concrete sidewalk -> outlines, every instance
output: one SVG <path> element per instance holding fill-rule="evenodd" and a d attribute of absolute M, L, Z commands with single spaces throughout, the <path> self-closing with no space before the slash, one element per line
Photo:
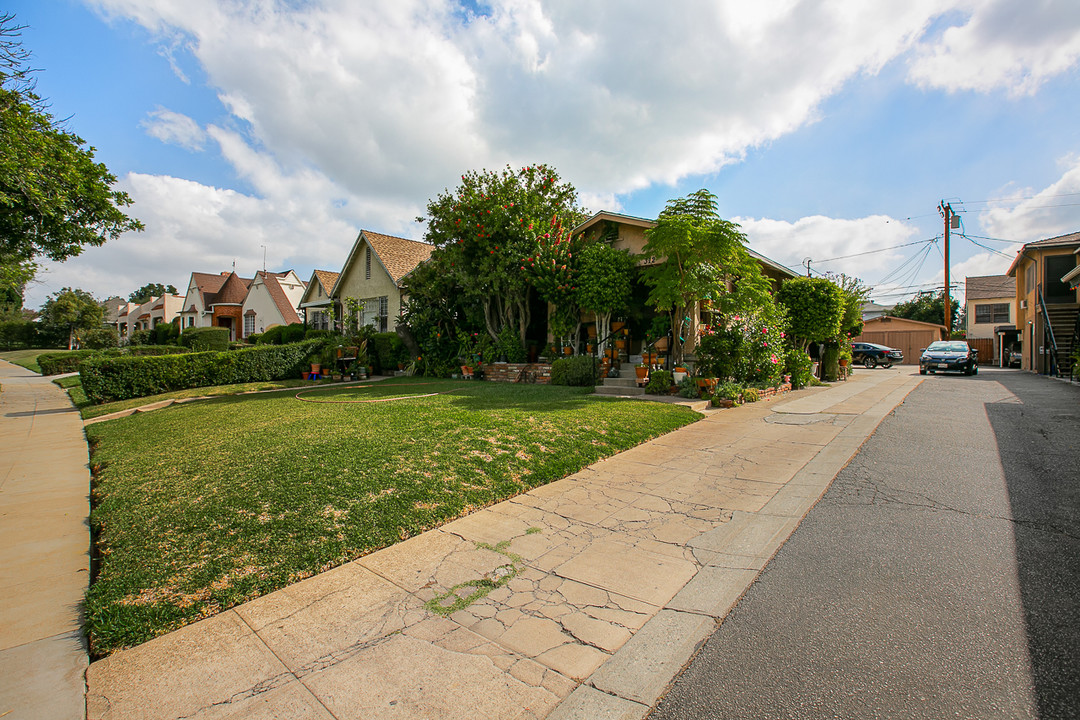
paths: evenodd
<path fill-rule="evenodd" d="M 703 420 L 591 466 L 574 475 L 93 664 L 88 671 L 87 709 L 90 719 L 169 718 L 637 718 L 643 717 L 684 663 L 722 619 L 876 426 L 921 380 L 908 368 L 859 372 L 848 383 L 797 392 L 787 398 L 712 413 Z"/>
<path fill-rule="evenodd" d="M 27 370 L 0 360 L 0 592 L 0 716 L 8 720 L 85 718 L 84 677 L 88 659 L 81 629 L 81 603 L 89 583 L 89 478 L 87 449 L 81 419 L 62 388 Z"/>

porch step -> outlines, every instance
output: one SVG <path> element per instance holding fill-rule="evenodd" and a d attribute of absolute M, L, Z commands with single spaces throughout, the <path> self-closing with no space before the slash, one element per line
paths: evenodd
<path fill-rule="evenodd" d="M 607 384 L 595 387 L 594 394 L 599 395 L 619 396 L 623 397 L 636 396 L 643 396 L 645 393 L 644 388 L 641 388 L 632 383 L 630 386 L 615 386 Z"/>

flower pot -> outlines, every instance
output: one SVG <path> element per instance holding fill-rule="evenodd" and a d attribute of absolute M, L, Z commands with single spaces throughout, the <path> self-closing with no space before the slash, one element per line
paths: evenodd
<path fill-rule="evenodd" d="M 570 346 L 564 346 L 563 351 L 564 356 L 568 357 L 572 355 L 573 353 L 573 348 Z"/>
<path fill-rule="evenodd" d="M 310 372 L 302 372 L 302 379 L 307 380 L 308 380 L 311 374 Z"/>
<path fill-rule="evenodd" d="M 714 401 L 716 405 L 722 408 L 730 408 L 735 406 L 735 402 L 730 399 L 719 399 Z"/>
<path fill-rule="evenodd" d="M 311 363 L 310 370 L 311 374 L 321 374 L 321 363 Z"/>
<path fill-rule="evenodd" d="M 595 324 L 591 324 L 586 326 L 587 336 L 590 338 L 596 338 L 597 331 Z"/>
<path fill-rule="evenodd" d="M 648 377 L 649 367 L 635 367 L 636 378 L 639 385 L 644 385 Z"/>
<path fill-rule="evenodd" d="M 623 350 L 626 346 L 626 340 L 622 339 L 615 340 L 615 345 L 618 350 Z"/>
<path fill-rule="evenodd" d="M 677 368 L 673 371 L 673 375 L 674 383 L 677 385 L 681 383 L 683 379 L 687 376 L 687 372 L 685 368 Z"/>
<path fill-rule="evenodd" d="M 845 358 L 841 358 L 838 362 L 840 367 L 847 367 L 849 361 Z"/>
<path fill-rule="evenodd" d="M 587 344 L 586 345 L 586 351 L 591 354 L 594 350 L 595 346 L 594 344 L 589 343 Z"/>

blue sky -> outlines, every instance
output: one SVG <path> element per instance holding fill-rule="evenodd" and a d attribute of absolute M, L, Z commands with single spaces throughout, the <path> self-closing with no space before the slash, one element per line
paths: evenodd
<path fill-rule="evenodd" d="M 291 3 L 196 0 L 9 1 L 39 72 L 38 89 L 68 126 L 87 140 L 135 200 L 131 210 L 148 228 L 45 269 L 26 297 L 32 308 L 63 286 L 80 286 L 100 297 L 125 294 L 151 280 L 184 287 L 191 271 L 260 270 L 265 246 L 268 269 L 339 269 L 360 228 L 421 239 L 423 204 L 466 170 L 548 161 L 580 189 L 586 207 L 654 218 L 666 200 L 705 187 L 718 194 L 723 215 L 741 223 L 753 248 L 796 269 L 809 256 L 815 270 L 847 271 L 874 287 L 873 299 L 887 304 L 944 281 L 940 246 L 923 243 L 943 233 L 936 206 L 943 197 L 963 213 L 964 231 L 998 252 L 990 252 L 963 238 L 953 238 L 953 278 L 1004 272 L 1019 243 L 1080 229 L 1080 4 L 1071 1 L 913 0 L 893 9 L 866 2 L 777 2 L 754 8 L 732 2 L 516 1 L 460 4 L 451 0 Z"/>

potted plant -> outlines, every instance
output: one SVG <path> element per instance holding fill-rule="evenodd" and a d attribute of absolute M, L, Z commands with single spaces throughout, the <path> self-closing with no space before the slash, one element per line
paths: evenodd
<path fill-rule="evenodd" d="M 688 369 L 684 366 L 678 366 L 673 369 L 673 375 L 675 384 L 679 384 L 688 374 Z"/>
<path fill-rule="evenodd" d="M 735 383 L 728 382 L 719 385 L 711 403 L 715 406 L 727 408 L 733 407 L 740 402 L 742 395 L 742 388 Z"/>
<path fill-rule="evenodd" d="M 649 365 L 644 363 L 640 363 L 635 366 L 636 379 L 639 386 L 642 386 L 646 384 L 649 372 Z"/>

